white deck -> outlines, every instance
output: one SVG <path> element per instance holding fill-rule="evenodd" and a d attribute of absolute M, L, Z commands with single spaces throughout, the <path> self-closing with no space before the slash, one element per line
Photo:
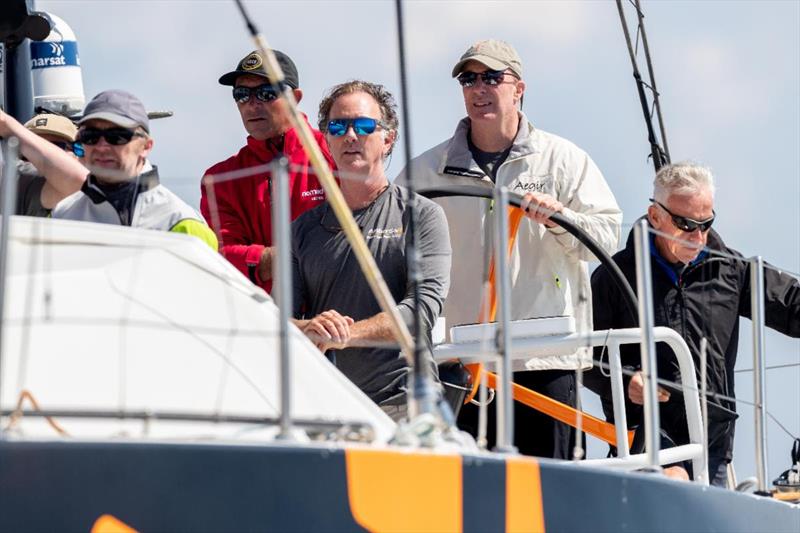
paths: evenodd
<path fill-rule="evenodd" d="M 13 409 L 21 390 L 28 389 L 45 410 L 70 409 L 171 412 L 277 417 L 279 406 L 277 308 L 269 297 L 199 240 L 189 236 L 95 224 L 13 216 L 12 221 L 0 395 L 0 408 Z M 342 420 L 371 424 L 380 442 L 390 438 L 395 424 L 317 351 L 298 330 L 293 328 L 292 357 L 292 410 L 294 417 L 325 421 Z M 142 436 L 158 438 L 229 438 L 269 439 L 275 430 L 239 424 L 189 423 L 183 422 L 85 421 L 59 420 L 70 434 L 83 437 Z M 19 426 L 25 436 L 41 437 L 55 434 L 42 421 L 27 417 Z"/>

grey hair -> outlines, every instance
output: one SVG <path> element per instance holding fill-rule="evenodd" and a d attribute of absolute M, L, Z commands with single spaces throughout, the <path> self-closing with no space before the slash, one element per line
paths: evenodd
<path fill-rule="evenodd" d="M 326 132 L 331 109 L 335 101 L 343 95 L 361 92 L 368 94 L 377 102 L 381 112 L 381 121 L 385 126 L 384 135 L 390 132 L 395 132 L 394 141 L 398 139 L 396 133 L 399 127 L 399 122 L 396 102 L 393 96 L 383 85 L 359 80 L 352 80 L 332 87 L 320 102 L 318 114 L 318 125 L 321 132 Z M 386 158 L 390 155 L 394 147 L 394 143 L 387 153 Z"/>
<path fill-rule="evenodd" d="M 712 171 L 707 167 L 691 162 L 684 161 L 662 167 L 656 175 L 653 183 L 654 187 L 653 197 L 659 202 L 666 203 L 669 196 L 676 194 L 685 195 L 698 193 L 704 190 L 709 190 L 713 197 L 715 189 Z"/>

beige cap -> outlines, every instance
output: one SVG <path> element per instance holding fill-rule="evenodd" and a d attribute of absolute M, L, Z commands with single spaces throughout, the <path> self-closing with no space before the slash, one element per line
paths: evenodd
<path fill-rule="evenodd" d="M 492 39 L 480 41 L 469 47 L 452 70 L 452 77 L 457 77 L 461 72 L 466 63 L 473 60 L 483 64 L 493 70 L 500 70 L 511 69 L 521 80 L 522 76 L 522 63 L 519 56 L 514 48 L 509 44 L 503 41 Z"/>
<path fill-rule="evenodd" d="M 37 135 L 42 135 L 46 134 L 60 137 L 67 141 L 72 142 L 75 140 L 77 133 L 77 128 L 71 120 L 63 116 L 52 114 L 40 114 L 35 116 L 25 124 L 25 127 Z"/>

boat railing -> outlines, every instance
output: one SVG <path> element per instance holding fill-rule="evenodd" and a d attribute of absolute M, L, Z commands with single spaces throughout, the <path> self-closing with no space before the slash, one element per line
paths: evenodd
<path fill-rule="evenodd" d="M 607 346 L 612 377 L 611 384 L 619 457 L 583 460 L 579 464 L 614 467 L 629 471 L 651 465 L 648 454 L 629 454 L 630 445 L 627 433 L 627 418 L 624 399 L 625 394 L 620 357 L 620 345 L 641 343 L 643 333 L 641 327 L 613 330 L 600 330 L 587 333 L 575 333 L 530 337 L 512 337 L 509 353 L 512 359 L 523 359 L 573 352 L 582 347 Z M 672 329 L 664 327 L 653 327 L 652 332 L 653 342 L 664 342 L 675 352 L 680 367 L 690 441 L 688 444 L 656 452 L 658 466 L 683 461 L 692 461 L 696 481 L 707 484 L 706 468 L 704 456 L 704 433 L 700 405 L 699 391 L 696 386 L 696 371 L 688 346 L 681 336 Z M 497 362 L 500 357 L 495 348 L 483 341 L 441 344 L 434 349 L 436 361 L 444 361 L 459 357 L 463 362 Z M 513 423 L 513 417 L 506 422 Z"/>

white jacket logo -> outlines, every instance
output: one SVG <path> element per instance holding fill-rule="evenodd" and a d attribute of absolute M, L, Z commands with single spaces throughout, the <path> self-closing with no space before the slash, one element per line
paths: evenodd
<path fill-rule="evenodd" d="M 524 193 L 530 192 L 547 193 L 549 188 L 548 186 L 554 180 L 549 176 L 520 176 L 519 181 L 513 186 L 512 191 L 524 194 Z M 527 178 L 532 181 L 523 182 L 522 181 Z"/>
<path fill-rule="evenodd" d="M 375 239 L 392 239 L 401 237 L 403 233 L 402 227 L 396 227 L 398 228 L 380 229 L 370 229 L 365 237 L 366 240 Z"/>
<path fill-rule="evenodd" d="M 324 200 L 325 196 L 324 193 L 324 189 L 312 189 L 301 192 L 301 198 L 309 198 L 313 200 Z"/>

